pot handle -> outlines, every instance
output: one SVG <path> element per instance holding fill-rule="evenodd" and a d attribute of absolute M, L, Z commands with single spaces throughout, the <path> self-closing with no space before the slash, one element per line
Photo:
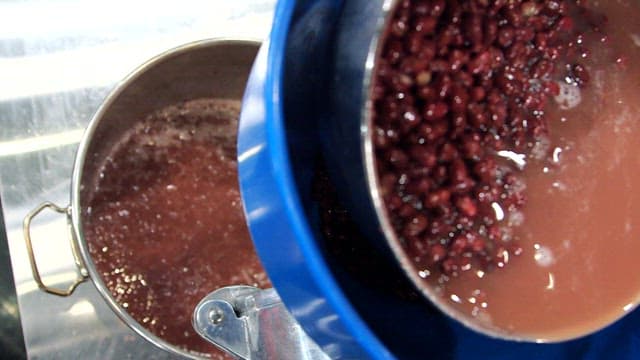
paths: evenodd
<path fill-rule="evenodd" d="M 88 276 L 87 272 L 78 254 L 77 246 L 72 236 L 71 243 L 71 247 L 75 262 L 78 269 L 78 276 L 70 286 L 66 289 L 61 289 L 47 285 L 43 282 L 39 272 L 33 249 L 31 237 L 31 221 L 41 212 L 46 209 L 50 209 L 61 214 L 65 214 L 68 221 L 71 215 L 71 206 L 62 207 L 50 202 L 44 202 L 25 216 L 23 223 L 23 232 L 33 276 L 34 279 L 40 289 L 48 293 L 64 297 L 71 295 L 79 284 L 85 281 Z"/>
<path fill-rule="evenodd" d="M 248 286 L 227 286 L 216 290 L 208 295 L 197 305 L 192 322 L 194 328 L 199 335 L 209 342 L 240 359 L 251 360 L 273 359 L 288 360 L 330 360 L 329 356 L 311 339 L 288 311 L 274 288 L 263 290 Z"/>

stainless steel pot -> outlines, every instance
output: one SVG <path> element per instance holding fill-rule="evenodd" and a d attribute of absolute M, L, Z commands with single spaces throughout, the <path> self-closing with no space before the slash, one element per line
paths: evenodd
<path fill-rule="evenodd" d="M 60 296 L 70 296 L 78 285 L 86 280 L 90 280 L 116 315 L 143 338 L 160 348 L 188 358 L 199 358 L 198 354 L 191 353 L 174 346 L 154 335 L 134 320 L 116 301 L 103 281 L 91 257 L 83 232 L 83 220 L 87 215 L 87 190 L 95 187 L 99 176 L 99 170 L 112 146 L 128 130 L 151 113 L 167 106 L 191 99 L 206 98 L 242 99 L 249 72 L 259 48 L 259 42 L 248 40 L 212 39 L 187 44 L 165 52 L 145 63 L 119 83 L 97 111 L 85 132 L 77 152 L 72 177 L 70 206 L 62 207 L 46 201 L 25 217 L 23 226 L 25 239 L 34 279 L 41 290 Z M 78 278 L 67 288 L 58 288 L 44 283 L 38 269 L 31 238 L 30 229 L 32 219 L 45 209 L 50 209 L 65 215 L 71 230 L 70 244 L 78 272 Z"/>

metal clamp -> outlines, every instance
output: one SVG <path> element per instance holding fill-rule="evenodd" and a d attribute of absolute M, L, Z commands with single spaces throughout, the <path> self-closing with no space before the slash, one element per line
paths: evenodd
<path fill-rule="evenodd" d="M 248 286 L 230 286 L 213 291 L 199 303 L 194 312 L 193 326 L 197 333 L 205 339 L 228 353 L 241 359 L 254 360 L 274 359 L 285 360 L 329 360 L 328 355 L 309 337 L 295 320 L 288 312 L 274 289 L 263 290 Z"/>
<path fill-rule="evenodd" d="M 88 276 L 87 272 L 83 265 L 79 256 L 77 247 L 72 237 L 72 242 L 71 247 L 76 265 L 79 272 L 78 276 L 70 286 L 66 289 L 61 289 L 46 285 L 43 281 L 40 275 L 34 253 L 31 237 L 31 221 L 41 212 L 46 209 L 50 209 L 56 212 L 66 215 L 68 220 L 71 215 L 71 210 L 70 205 L 64 208 L 50 202 L 44 202 L 25 216 L 23 223 L 23 232 L 33 276 L 34 279 L 40 289 L 48 293 L 65 297 L 71 295 L 77 286 L 86 280 Z"/>

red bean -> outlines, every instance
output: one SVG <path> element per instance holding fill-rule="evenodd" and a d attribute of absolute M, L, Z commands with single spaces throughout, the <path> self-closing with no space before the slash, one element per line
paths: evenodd
<path fill-rule="evenodd" d="M 497 166 L 495 161 L 492 157 L 487 157 L 477 162 L 474 167 L 474 173 L 482 182 L 491 184 L 495 181 L 497 173 Z"/>
<path fill-rule="evenodd" d="M 437 81 L 435 82 L 434 86 L 436 89 L 438 96 L 442 99 L 444 99 L 450 96 L 453 87 L 453 83 L 450 76 L 446 74 L 438 77 Z"/>
<path fill-rule="evenodd" d="M 399 67 L 402 73 L 409 75 L 414 75 L 424 71 L 428 69 L 429 65 L 428 61 L 415 57 L 405 57 L 401 62 Z"/>
<path fill-rule="evenodd" d="M 486 245 L 486 241 L 478 236 L 477 236 L 475 237 L 474 237 L 471 243 L 471 249 L 476 253 L 480 253 L 484 252 Z"/>
<path fill-rule="evenodd" d="M 489 20 L 485 22 L 484 27 L 484 46 L 494 43 L 498 35 L 498 31 L 499 27 L 498 22 L 494 20 Z M 488 0 L 484 0 L 487 1 L 488 3 Z"/>
<path fill-rule="evenodd" d="M 454 49 L 449 55 L 450 71 L 454 72 L 457 71 L 461 69 L 463 65 L 467 63 L 469 59 L 469 55 L 468 53 L 458 49 Z"/>
<path fill-rule="evenodd" d="M 532 73 L 532 77 L 536 79 L 548 78 L 552 73 L 554 70 L 554 66 L 552 62 L 545 60 L 540 60 L 533 66 Z"/>
<path fill-rule="evenodd" d="M 404 229 L 407 236 L 417 236 L 423 233 L 428 227 L 428 221 L 427 217 L 422 214 L 417 214 L 410 219 L 405 225 Z"/>
<path fill-rule="evenodd" d="M 451 106 L 451 110 L 456 113 L 466 113 L 467 107 L 469 100 L 469 95 L 467 91 L 462 87 L 455 87 L 452 92 Z M 476 93 L 472 92 L 472 97 L 474 93 Z"/>
<path fill-rule="evenodd" d="M 420 179 L 410 182 L 408 186 L 407 185 L 407 190 L 412 194 L 422 196 L 426 195 L 432 187 L 431 181 L 427 178 L 420 178 Z"/>
<path fill-rule="evenodd" d="M 439 244 L 434 244 L 436 245 L 431 246 L 429 252 L 429 258 L 432 263 L 438 263 L 444 259 L 446 257 L 447 251 L 443 245 Z"/>
<path fill-rule="evenodd" d="M 443 118 L 448 114 L 449 108 L 447 104 L 443 102 L 438 102 L 434 103 L 431 103 L 426 106 L 423 112 L 423 116 L 425 120 L 429 121 L 433 121 L 438 120 Z"/>
<path fill-rule="evenodd" d="M 444 165 L 440 165 L 436 167 L 432 174 L 432 177 L 434 181 L 435 182 L 440 186 L 441 186 L 450 179 L 448 179 L 448 174 L 447 167 Z"/>
<path fill-rule="evenodd" d="M 432 34 L 435 30 L 437 25 L 437 18 L 430 16 L 423 16 L 415 21 L 414 25 L 414 29 L 415 33 L 423 36 Z"/>
<path fill-rule="evenodd" d="M 474 80 L 472 75 L 465 71 L 461 71 L 453 75 L 456 82 L 463 86 L 468 88 L 472 86 L 473 86 L 473 84 Z"/>
<path fill-rule="evenodd" d="M 460 212 L 466 216 L 470 217 L 474 217 L 477 215 L 478 211 L 477 206 L 472 198 L 468 196 L 466 196 L 459 198 L 456 202 L 456 206 Z"/>
<path fill-rule="evenodd" d="M 455 145 L 450 142 L 446 142 L 448 143 L 443 144 L 441 148 L 440 149 L 439 160 L 446 162 L 450 162 L 455 160 L 459 158 L 460 156 L 459 152 Z"/>
<path fill-rule="evenodd" d="M 433 0 L 431 6 L 431 12 L 430 14 L 434 17 L 439 17 L 444 13 L 446 6 L 446 1 L 444 0 Z"/>
<path fill-rule="evenodd" d="M 438 97 L 436 91 L 433 87 L 429 86 L 420 86 L 417 91 L 417 95 L 420 99 L 431 102 L 435 101 Z"/>
<path fill-rule="evenodd" d="M 452 242 L 449 247 L 450 251 L 456 255 L 461 255 L 467 247 L 467 240 L 466 236 L 462 235 L 457 235 Z"/>
<path fill-rule="evenodd" d="M 512 27 L 508 26 L 501 28 L 498 33 L 498 42 L 502 47 L 507 48 L 512 44 L 515 37 L 515 32 Z"/>
<path fill-rule="evenodd" d="M 430 251 L 434 248 L 430 246 L 425 242 L 418 237 L 407 238 L 406 241 L 408 248 L 408 252 L 415 258 L 421 258 L 429 254 Z M 440 260 L 438 258 L 436 261 Z"/>
<path fill-rule="evenodd" d="M 389 151 L 387 157 L 388 162 L 398 169 L 402 169 L 407 167 L 409 161 L 407 156 L 404 152 L 399 149 L 394 148 Z"/>
<path fill-rule="evenodd" d="M 457 270 L 458 270 L 458 266 L 455 260 L 455 259 L 449 257 L 449 258 L 444 259 L 441 263 L 441 270 L 445 275 L 452 276 L 456 276 L 458 275 Z"/>
<path fill-rule="evenodd" d="M 452 180 L 452 186 L 451 190 L 459 194 L 463 194 L 469 192 L 476 184 L 476 182 L 472 179 L 470 177 L 466 177 L 458 180 Z"/>
<path fill-rule="evenodd" d="M 390 64 L 395 64 L 400 61 L 404 54 L 404 47 L 401 41 L 395 40 L 396 41 L 391 41 L 387 43 L 386 50 L 387 58 Z"/>
<path fill-rule="evenodd" d="M 417 210 L 411 205 L 406 203 L 403 203 L 397 211 L 397 214 L 402 218 L 409 218 L 414 216 L 417 214 Z"/>
<path fill-rule="evenodd" d="M 467 119 L 466 112 L 462 112 L 460 113 L 454 113 L 452 119 L 451 123 L 453 128 L 450 134 L 450 139 L 454 140 L 458 139 L 464 133 L 467 126 Z"/>
<path fill-rule="evenodd" d="M 479 14 L 470 13 L 467 17 L 465 24 L 466 38 L 474 45 L 480 45 L 483 41 L 483 17 Z"/>
<path fill-rule="evenodd" d="M 444 206 L 448 205 L 451 195 L 449 191 L 445 189 L 438 189 L 428 194 L 425 200 L 425 205 L 431 208 L 435 208 L 439 206 Z"/>
<path fill-rule="evenodd" d="M 431 61 L 435 57 L 437 49 L 436 47 L 436 43 L 432 40 L 425 40 L 423 41 L 421 35 L 420 38 L 420 47 L 416 49 L 418 51 L 417 54 L 418 57 L 427 61 Z"/>
<path fill-rule="evenodd" d="M 428 143 L 433 143 L 437 140 L 441 138 L 447 133 L 448 129 L 448 124 L 443 121 L 440 122 L 421 124 L 418 129 L 418 134 L 424 138 Z"/>
<path fill-rule="evenodd" d="M 389 142 L 386 136 L 384 129 L 380 128 L 381 127 L 376 126 L 374 132 L 374 137 L 373 137 L 375 149 L 387 149 L 389 146 Z"/>
<path fill-rule="evenodd" d="M 484 51 L 473 58 L 468 64 L 468 68 L 471 73 L 476 75 L 484 71 L 490 67 L 491 61 L 491 53 L 488 51 Z"/>
<path fill-rule="evenodd" d="M 486 95 L 486 89 L 480 86 L 477 86 L 472 89 L 471 93 L 471 97 L 474 102 L 479 102 L 483 101 Z"/>
<path fill-rule="evenodd" d="M 469 177 L 466 163 L 460 159 L 452 160 L 449 171 L 451 178 L 453 182 L 465 181 Z"/>
<path fill-rule="evenodd" d="M 478 160 L 483 156 L 484 150 L 481 143 L 479 134 L 471 134 L 473 135 L 468 135 L 463 138 L 461 146 L 463 150 L 463 154 L 467 159 Z"/>
<path fill-rule="evenodd" d="M 399 19 L 397 20 L 392 22 L 390 28 L 390 33 L 393 35 L 397 37 L 402 37 L 407 31 L 407 27 L 408 29 L 407 23 L 403 20 Z"/>
<path fill-rule="evenodd" d="M 477 128 L 483 128 L 487 125 L 488 117 L 485 111 L 484 105 L 479 103 L 472 103 L 467 106 L 468 112 L 468 118 L 470 123 Z"/>
<path fill-rule="evenodd" d="M 416 145 L 411 148 L 410 153 L 412 159 L 416 160 L 419 164 L 428 168 L 433 168 L 437 163 L 437 157 L 435 151 L 431 148 L 426 146 Z"/>
<path fill-rule="evenodd" d="M 401 207 L 403 203 L 401 198 L 396 194 L 392 194 L 385 198 L 385 202 L 389 211 L 391 212 L 395 212 L 396 211 Z"/>

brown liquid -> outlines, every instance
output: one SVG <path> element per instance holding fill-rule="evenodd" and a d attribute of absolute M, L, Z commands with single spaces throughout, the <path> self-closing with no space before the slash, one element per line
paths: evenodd
<path fill-rule="evenodd" d="M 591 1 L 592 6 L 604 12 L 609 17 L 608 42 L 595 48 L 586 64 L 591 68 L 592 84 L 581 93 L 582 101 L 577 107 L 566 110 L 550 106 L 551 145 L 556 156 L 548 161 L 529 160 L 523 175 L 527 185 L 528 204 L 523 210 L 524 223 L 513 231 L 525 251 L 505 269 L 497 269 L 489 274 L 465 273 L 457 280 L 438 287 L 448 304 L 463 315 L 499 332 L 521 337 L 544 340 L 576 337 L 601 328 L 634 308 L 640 299 L 640 273 L 636 270 L 640 251 L 640 156 L 636 153 L 640 147 L 640 56 L 640 8 L 631 1 Z"/>
<path fill-rule="evenodd" d="M 266 287 L 270 285 L 255 253 L 244 218 L 237 181 L 235 137 L 240 103 L 236 101 L 207 99 L 193 101 L 164 109 L 150 116 L 130 130 L 115 147 L 101 171 L 99 185 L 89 197 L 89 207 L 85 210 L 83 228 L 93 260 L 105 283 L 118 303 L 137 321 L 154 334 L 174 345 L 221 359 L 226 357 L 194 332 L 191 323 L 193 311 L 200 300 L 210 292 L 222 286 L 238 284 Z"/>

